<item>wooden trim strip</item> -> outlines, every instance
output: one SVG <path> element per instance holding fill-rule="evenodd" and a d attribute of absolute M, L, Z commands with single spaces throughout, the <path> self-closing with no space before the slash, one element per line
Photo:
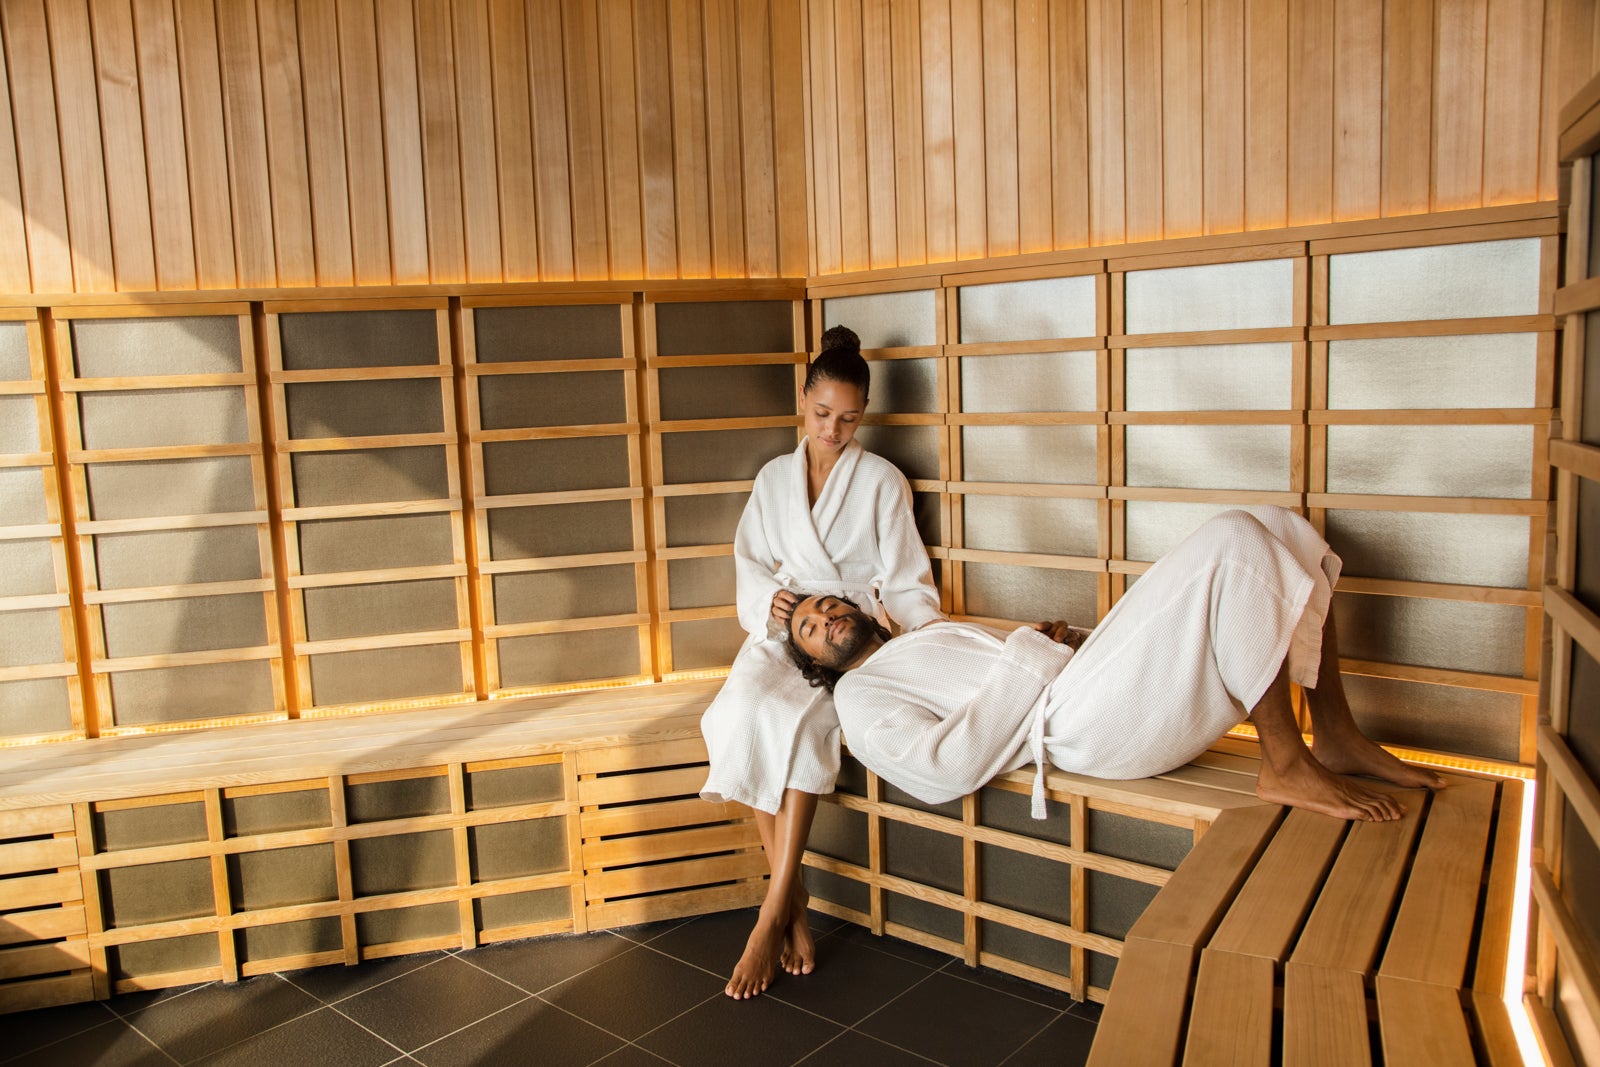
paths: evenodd
<path fill-rule="evenodd" d="M 4 682 L 34 680 L 53 678 L 68 678 L 78 674 L 78 665 L 73 662 L 61 663 L 39 664 L 10 667 L 0 667 L 0 683 Z"/>
<path fill-rule="evenodd" d="M 466 564 L 442 564 L 442 565 L 358 571 L 330 572 L 286 576 L 287 588 L 294 589 L 356 586 L 373 584 L 463 577 L 468 573 Z"/>
<path fill-rule="evenodd" d="M 379 435 L 363 437 L 290 439 L 277 442 L 278 451 L 284 453 L 298 453 L 346 451 L 433 446 L 452 446 L 458 443 L 458 435 L 449 432 L 396 435 Z"/>
<path fill-rule="evenodd" d="M 54 457 L 49 453 L 41 452 L 37 453 L 15 454 L 0 456 L 0 469 L 31 468 L 37 468 L 44 469 L 52 467 Z"/>
<path fill-rule="evenodd" d="M 51 594 L 19 595 L 0 597 L 0 613 L 71 607 L 71 598 L 67 593 Z"/>
<path fill-rule="evenodd" d="M 1307 340 L 1305 328 L 1291 326 L 1266 328 L 1135 334 L 1112 334 L 1108 336 L 1106 347 L 1111 349 L 1146 348 L 1232 344 L 1291 343 Z"/>
<path fill-rule="evenodd" d="M 467 378 L 476 378 L 512 375 L 559 373 L 627 372 L 636 369 L 637 360 L 631 357 L 527 361 L 515 361 L 465 364 L 464 370 Z"/>
<path fill-rule="evenodd" d="M 1543 603 L 1542 592 L 1535 590 L 1408 581 L 1404 580 L 1340 577 L 1338 591 L 1375 595 L 1415 597 L 1523 607 L 1540 607 Z"/>
<path fill-rule="evenodd" d="M 954 561 L 1034 567 L 1049 569 L 1097 573 L 1105 573 L 1107 561 L 1101 558 L 1008 551 L 959 548 L 951 547 L 945 550 L 944 558 Z"/>
<path fill-rule="evenodd" d="M 258 383 L 253 372 L 209 374 L 129 376 L 86 378 L 62 378 L 60 388 L 63 393 L 74 393 L 234 387 L 253 387 Z"/>
<path fill-rule="evenodd" d="M 99 675 L 133 671 L 255 661 L 274 659 L 282 654 L 277 644 L 250 648 L 235 648 L 103 659 L 92 662 L 90 666 L 92 673 Z"/>
<path fill-rule="evenodd" d="M 991 356 L 1054 354 L 1066 352 L 1102 351 L 1108 348 L 1105 335 L 1083 337 L 1039 339 L 1019 341 L 952 343 L 944 346 L 944 354 L 949 357 L 968 358 Z"/>
<path fill-rule="evenodd" d="M 1307 423 L 1311 425 L 1485 425 L 1548 424 L 1555 412 L 1549 408 L 1457 408 L 1453 409 L 1366 409 L 1312 410 L 1305 412 Z"/>
<path fill-rule="evenodd" d="M 1554 312 L 1556 316 L 1561 317 L 1577 314 L 1600 308 L 1600 275 L 1572 282 L 1558 289 L 1554 298 Z"/>
<path fill-rule="evenodd" d="M 661 497 L 719 495 L 750 492 L 753 488 L 754 480 L 742 481 L 703 482 L 689 483 L 668 483 L 651 486 L 652 496 Z"/>
<path fill-rule="evenodd" d="M 1360 494 L 1306 493 L 1304 506 L 1315 509 L 1340 509 L 1437 513 L 1517 515 L 1542 518 L 1548 510 L 1548 501 L 1530 499 L 1474 497 L 1461 498 Z"/>
<path fill-rule="evenodd" d="M 1543 604 L 1545 612 L 1553 622 L 1580 645 L 1590 657 L 1600 660 L 1600 617 L 1581 602 L 1570 592 L 1548 584 L 1544 589 Z"/>
<path fill-rule="evenodd" d="M 1595 482 L 1600 482 L 1600 448 L 1575 441 L 1552 439 L 1549 443 L 1549 459 L 1551 466 Z"/>
<path fill-rule="evenodd" d="M 86 303 L 49 308 L 56 320 L 90 319 L 218 316 L 245 316 L 251 314 L 247 297 L 209 301 L 191 291 L 144 295 L 166 297 L 165 306 L 158 309 L 141 306 L 150 303 L 132 294 L 85 293 L 79 296 Z M 41 307 L 53 305 L 55 301 L 35 294 L 35 302 Z M 127 300 L 126 304 L 111 301 Z"/>
<path fill-rule="evenodd" d="M 648 625 L 652 619 L 648 612 L 549 620 L 534 622 L 493 624 L 484 626 L 484 635 L 486 639 L 591 631 Z"/>
<path fill-rule="evenodd" d="M 622 423 L 562 425 L 558 426 L 505 428 L 492 430 L 478 430 L 470 433 L 469 438 L 473 443 L 479 444 L 610 436 L 636 436 L 645 431 L 642 423 Z"/>
<path fill-rule="evenodd" d="M 1302 494 L 1290 491 L 1239 490 L 1223 489 L 1191 489 L 1156 487 L 1108 486 L 1105 495 L 1112 500 L 1159 502 L 1179 502 L 1212 503 L 1239 505 L 1278 505 L 1293 510 L 1302 507 Z"/>
<path fill-rule="evenodd" d="M 1555 941 L 1560 962 L 1565 968 L 1568 977 L 1575 985 L 1591 1018 L 1600 1018 L 1600 964 L 1567 907 L 1550 872 L 1542 860 L 1535 860 L 1532 866 L 1531 890 L 1541 920 L 1540 929 L 1548 931 Z"/>
<path fill-rule="evenodd" d="M 184 516 L 159 516 L 124 519 L 79 521 L 76 525 L 76 532 L 81 535 L 97 535 L 142 532 L 188 530 L 243 525 L 257 525 L 269 522 L 269 512 L 263 511 L 212 513 Z"/>
<path fill-rule="evenodd" d="M 945 491 L 955 495 L 967 495 L 1091 499 L 1106 499 L 1107 486 L 1098 485 L 988 482 L 965 481 L 952 481 L 945 484 Z"/>
<path fill-rule="evenodd" d="M 1299 410 L 1260 410 L 1213 411 L 1209 410 L 1164 410 L 1112 411 L 1105 413 L 1105 421 L 1111 425 L 1276 425 L 1299 426 L 1306 423 L 1306 412 Z"/>
<path fill-rule="evenodd" d="M 1340 666 L 1344 673 L 1412 682 L 1491 691 L 1526 696 L 1537 696 L 1539 689 L 1538 679 L 1525 679 L 1492 674 L 1451 670 L 1340 657 Z"/>
<path fill-rule="evenodd" d="M 477 508 L 488 509 L 538 506 L 603 501 L 635 500 L 644 498 L 643 487 L 618 487 L 612 488 L 560 491 L 497 496 L 480 497 L 474 503 Z"/>
<path fill-rule="evenodd" d="M 1536 315 L 1387 322 L 1312 326 L 1307 329 L 1307 339 L 1314 342 L 1321 341 L 1409 337 L 1548 332 L 1557 328 L 1558 322 L 1554 315 Z"/>
<path fill-rule="evenodd" d="M 134 587 L 110 589 L 85 589 L 83 602 L 90 604 L 142 603 L 151 601 L 268 592 L 276 588 L 272 578 L 153 587 Z"/>
<path fill-rule="evenodd" d="M 315 655 L 345 652 L 452 644 L 470 640 L 471 632 L 470 628 L 453 629 L 374 635 L 356 638 L 344 638 L 315 641 L 297 642 L 294 649 L 295 655 Z"/>
<path fill-rule="evenodd" d="M 725 353 L 690 355 L 649 356 L 644 361 L 644 366 L 650 369 L 693 368 L 731 366 L 804 365 L 809 362 L 809 353 L 802 351 L 743 353 Z"/>
<path fill-rule="evenodd" d="M 1104 425 L 1107 419 L 1107 413 L 1102 411 L 1056 411 L 1052 412 L 987 412 L 951 413 L 943 416 L 943 424 L 956 427 L 965 426 L 1019 426 L 1042 425 Z"/>
<path fill-rule="evenodd" d="M 306 370 L 273 370 L 268 373 L 268 381 L 275 385 L 336 383 L 340 382 L 386 380 L 419 380 L 448 378 L 453 375 L 453 367 L 437 364 L 418 365 L 394 365 Z"/>
<path fill-rule="evenodd" d="M 478 566 L 479 573 L 485 575 L 516 574 L 599 566 L 642 563 L 647 561 L 648 553 L 644 549 L 586 555 L 519 558 L 483 561 Z"/>
<path fill-rule="evenodd" d="M 67 458 L 70 463 L 81 465 L 127 462 L 139 462 L 231 457 L 250 457 L 260 454 L 260 445 L 249 442 L 231 444 L 151 446 L 113 449 L 67 450 Z"/>
<path fill-rule="evenodd" d="M 45 396 L 48 391 L 46 383 L 41 381 L 21 380 L 15 381 L 3 379 L 0 383 L 0 396 L 29 395 Z"/>
<path fill-rule="evenodd" d="M 325 505 L 282 508 L 282 516 L 285 522 L 302 522 L 326 519 L 445 513 L 459 511 L 462 503 L 458 497 L 355 504 Z"/>
<path fill-rule="evenodd" d="M 1577 814 L 1591 838 L 1600 843 L 1600 786 L 1589 776 L 1568 745 L 1564 737 L 1547 724 L 1541 724 L 1537 732 L 1539 757 L 1544 760 L 1572 811 Z"/>

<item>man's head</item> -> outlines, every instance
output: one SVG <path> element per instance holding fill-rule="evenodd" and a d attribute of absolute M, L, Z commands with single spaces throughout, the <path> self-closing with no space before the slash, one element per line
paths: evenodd
<path fill-rule="evenodd" d="M 791 659 L 811 685 L 832 691 L 839 678 L 847 671 L 860 663 L 890 637 L 889 632 L 850 601 L 841 597 L 806 594 L 797 604 L 790 619 L 787 646 Z"/>

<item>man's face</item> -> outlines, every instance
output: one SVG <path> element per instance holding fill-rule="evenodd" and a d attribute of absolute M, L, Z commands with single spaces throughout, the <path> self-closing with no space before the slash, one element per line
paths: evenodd
<path fill-rule="evenodd" d="M 873 619 L 842 599 L 831 596 L 806 598 L 796 607 L 790 621 L 790 639 L 804 652 L 822 666 L 836 670 L 842 669 L 853 660 L 869 640 L 877 636 L 876 624 Z"/>

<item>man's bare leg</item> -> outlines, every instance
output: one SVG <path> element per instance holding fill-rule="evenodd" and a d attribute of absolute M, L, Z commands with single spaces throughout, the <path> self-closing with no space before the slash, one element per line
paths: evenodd
<path fill-rule="evenodd" d="M 1250 714 L 1261 743 L 1262 765 L 1258 776 L 1257 793 L 1262 800 L 1308 809 L 1339 818 L 1385 822 L 1402 817 L 1403 805 L 1387 794 L 1372 790 L 1322 765 L 1307 749 L 1293 714 L 1287 670 L 1285 666 Z"/>
<path fill-rule="evenodd" d="M 1317 687 L 1306 691 L 1312 717 L 1313 737 L 1312 751 L 1317 761 L 1334 773 L 1369 775 L 1406 787 L 1442 788 L 1446 783 L 1438 774 L 1424 768 L 1406 764 L 1361 734 L 1352 716 L 1342 683 L 1334 615 L 1330 611 L 1324 623 Z"/>
<path fill-rule="evenodd" d="M 809 897 L 800 879 L 801 859 L 815 810 L 816 795 L 789 788 L 785 793 L 776 817 L 756 811 L 757 822 L 770 865 L 768 889 L 752 933 L 724 993 L 731 997 L 744 1000 L 768 989 L 779 965 L 792 974 L 810 973 L 814 966 L 814 944 L 805 914 Z"/>

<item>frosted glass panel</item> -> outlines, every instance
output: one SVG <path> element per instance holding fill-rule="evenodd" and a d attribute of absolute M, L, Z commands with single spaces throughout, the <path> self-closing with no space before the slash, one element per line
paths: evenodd
<path fill-rule="evenodd" d="M 241 443 L 249 440 L 243 390 L 231 389 L 191 389 L 82 393 L 79 399 L 85 448 L 110 449 L 175 445 Z"/>
<path fill-rule="evenodd" d="M 500 624 L 543 621 L 633 613 L 638 609 L 634 565 L 613 565 L 493 576 L 494 620 Z"/>
<path fill-rule="evenodd" d="M 379 311 L 298 313 L 280 315 L 279 324 L 285 370 L 359 368 L 398 365 L 418 366 L 438 363 L 438 317 L 434 310 L 389 310 Z"/>
<path fill-rule="evenodd" d="M 1064 352 L 1007 356 L 964 357 L 960 361 L 961 411 L 972 412 L 1088 411 L 1097 409 L 1097 361 L 1095 352 Z"/>
<path fill-rule="evenodd" d="M 0 668 L 6 668 L 60 662 L 67 656 L 62 643 L 61 615 L 57 609 L 0 612 Z"/>
<path fill-rule="evenodd" d="M 967 343 L 1092 336 L 1096 334 L 1095 276 L 1085 276 L 966 286 L 959 290 L 961 342 Z"/>
<path fill-rule="evenodd" d="M 21 454 L 40 452 L 37 409 L 34 396 L 0 396 L 0 453 Z"/>
<path fill-rule="evenodd" d="M 258 529 L 253 524 L 188 530 L 103 534 L 93 538 L 99 588 L 104 589 L 231 581 L 257 578 L 262 575 Z"/>
<path fill-rule="evenodd" d="M 594 305 L 479 308 L 472 311 L 478 363 L 596 358 L 619 358 L 623 356 L 621 329 L 623 310 L 616 304 Z"/>
<path fill-rule="evenodd" d="M 659 370 L 660 408 L 662 420 L 793 415 L 796 409 L 795 366 L 788 364 L 683 368 L 663 368 Z"/>
<path fill-rule="evenodd" d="M 102 614 L 108 656 L 115 658 L 208 650 L 261 647 L 269 643 L 262 597 L 258 593 L 103 605 Z"/>
<path fill-rule="evenodd" d="M 663 480 L 667 483 L 685 483 L 707 481 L 729 481 L 753 479 L 763 465 L 775 456 L 793 451 L 797 442 L 795 430 L 786 426 L 762 429 L 673 433 L 663 434 L 661 442 Z"/>
<path fill-rule="evenodd" d="M 867 426 L 858 431 L 857 438 L 866 449 L 879 455 L 893 463 L 909 479 L 936 479 L 940 478 L 939 459 L 939 428 L 927 426 Z"/>
<path fill-rule="evenodd" d="M 481 425 L 486 430 L 508 428 L 619 423 L 626 421 L 624 375 L 619 372 L 596 372 L 592 373 L 484 376 L 479 378 Z"/>
<path fill-rule="evenodd" d="M 0 597 L 36 595 L 57 592 L 57 586 L 51 544 L 46 540 L 26 540 L 18 541 L 0 540 Z"/>
<path fill-rule="evenodd" d="M 445 447 L 405 447 L 344 452 L 312 452 L 296 454 L 291 458 L 296 502 L 300 506 L 318 506 L 326 504 L 361 503 L 445 498 L 450 494 L 446 467 L 452 457 Z"/>
<path fill-rule="evenodd" d="M 203 718 L 244 716 L 272 711 L 274 702 L 271 666 L 266 660 L 146 670 L 113 674 L 111 678 L 115 722 L 119 725 L 138 725 Z"/>
<path fill-rule="evenodd" d="M 963 499 L 965 547 L 976 549 L 1081 556 L 1098 556 L 1098 503 L 1091 499 L 1014 497 L 966 495 Z"/>
<path fill-rule="evenodd" d="M 449 564 L 453 559 L 451 518 L 445 514 L 425 515 L 320 520 L 297 523 L 302 573 L 313 574 Z"/>
<path fill-rule="evenodd" d="M 1371 739 L 1391 744 L 1515 762 L 1518 758 L 1522 698 L 1517 695 L 1344 674 L 1344 684 L 1356 722 Z"/>
<path fill-rule="evenodd" d="M 1136 425 L 1126 427 L 1126 481 L 1129 486 L 1188 488 L 1209 488 L 1280 491 L 1289 489 L 1290 427 L 1283 426 Z"/>
<path fill-rule="evenodd" d="M 629 485 L 629 438 L 625 436 L 562 438 L 528 441 L 490 442 L 483 445 L 485 488 L 490 496 L 600 488 L 615 488 Z"/>
<path fill-rule="evenodd" d="M 1326 512 L 1327 540 L 1343 559 L 1345 574 L 1363 577 L 1518 588 L 1526 588 L 1530 523 L 1526 517 L 1513 516 L 1331 510 Z"/>
<path fill-rule="evenodd" d="M 391 582 L 339 587 L 323 587 L 304 590 L 307 639 L 314 641 L 361 637 L 376 635 L 453 629 L 466 624 L 459 621 L 455 583 L 447 578 L 407 582 Z"/>
<path fill-rule="evenodd" d="M 934 290 L 915 290 L 905 292 L 876 294 L 828 299 L 823 302 L 824 328 L 843 324 L 856 332 L 864 349 L 933 345 L 937 343 L 936 304 Z"/>
<path fill-rule="evenodd" d="M 457 644 L 360 651 L 312 656 L 310 669 L 314 702 L 320 706 L 439 695 L 462 692 L 461 655 Z"/>
<path fill-rule="evenodd" d="M 0 526 L 41 524 L 47 521 L 43 476 L 39 470 L 28 468 L 0 468 Z"/>
<path fill-rule="evenodd" d="M 1245 410 L 1286 409 L 1292 405 L 1292 346 L 1285 343 L 1127 349 L 1125 356 L 1126 408 L 1131 411 L 1160 410 Z"/>
<path fill-rule="evenodd" d="M 667 561 L 669 598 L 668 608 L 674 610 L 727 605 L 735 603 L 735 565 L 732 555 L 672 560 Z"/>
<path fill-rule="evenodd" d="M 27 380 L 31 378 L 31 373 L 25 324 L 21 322 L 0 322 L 0 380 Z"/>
<path fill-rule="evenodd" d="M 1091 626 L 1097 618 L 1097 579 L 1094 573 L 1008 565 L 967 563 L 964 568 L 966 613 L 984 617 L 1024 621 L 1065 620 L 1077 625 Z"/>
<path fill-rule="evenodd" d="M 1341 654 L 1348 658 L 1521 677 L 1522 673 L 1527 610 L 1513 606 L 1360 594 L 1341 592 L 1334 599 Z"/>
<path fill-rule="evenodd" d="M 632 676 L 640 673 L 639 632 L 635 627 L 584 632 L 552 634 L 501 639 L 497 643 L 501 685 L 508 688 L 572 683 L 604 678 Z"/>
<path fill-rule="evenodd" d="M 875 360 L 870 366 L 872 381 L 869 400 L 869 410 L 874 413 L 924 413 L 937 411 L 939 407 L 937 369 L 935 360 Z"/>
<path fill-rule="evenodd" d="M 727 301 L 723 302 L 670 302 L 656 304 L 657 350 L 660 355 L 793 352 L 793 303 L 789 301 Z"/>
<path fill-rule="evenodd" d="M 1328 407 L 1334 409 L 1532 407 L 1535 401 L 1537 334 L 1507 334 L 1330 341 L 1328 345 Z"/>
<path fill-rule="evenodd" d="M 1531 491 L 1532 452 L 1535 428 L 1530 426 L 1329 426 L 1328 435 L 1327 485 L 1329 493 L 1362 493 L 1436 496 L 1528 498 Z"/>
<path fill-rule="evenodd" d="M 0 736 L 13 736 L 71 730 L 71 717 L 66 680 L 58 678 L 0 682 Z"/>
<path fill-rule="evenodd" d="M 736 618 L 727 618 L 674 623 L 669 625 L 672 653 L 672 669 L 676 671 L 701 669 L 726 666 L 730 664 L 747 636 Z"/>
<path fill-rule="evenodd" d="M 665 502 L 667 543 L 669 547 L 732 543 L 748 497 L 748 493 L 736 493 L 699 496 L 666 497 Z"/>
<path fill-rule="evenodd" d="M 442 432 L 444 428 L 440 382 L 435 379 L 404 379 L 290 384 L 286 388 L 289 435 L 294 439 L 356 437 Z"/>
<path fill-rule="evenodd" d="M 1329 322 L 1334 324 L 1537 314 L 1539 310 L 1540 238 L 1510 240 L 1330 255 Z"/>
<path fill-rule="evenodd" d="M 1252 328 L 1287 327 L 1294 323 L 1293 261 L 1285 259 L 1169 268 L 1129 272 L 1125 277 L 1126 313 L 1126 333 L 1159 333 Z"/>
<path fill-rule="evenodd" d="M 251 478 L 251 460 L 244 457 L 219 457 L 195 459 L 96 464 L 86 470 L 93 519 L 111 519 L 250 511 L 256 507 Z"/>
<path fill-rule="evenodd" d="M 1208 519 L 1225 511 L 1236 509 L 1238 505 L 1177 502 L 1130 501 L 1125 502 L 1125 557 L 1132 561 L 1152 562 L 1163 556 Z"/>
<path fill-rule="evenodd" d="M 162 375 L 238 373 L 243 369 L 239 319 L 229 316 L 200 316 L 156 319 L 98 319 L 72 320 L 71 330 L 76 370 L 79 377 L 110 377 Z"/>
<path fill-rule="evenodd" d="M 1051 484 L 1095 484 L 1098 480 L 1096 427 L 1089 425 L 1067 426 L 968 426 L 961 429 L 963 449 L 963 480 L 985 482 L 1021 482 Z"/>
<path fill-rule="evenodd" d="M 631 504 L 627 501 L 602 501 L 520 508 L 493 509 L 489 515 L 491 558 L 498 560 L 634 550 Z"/>

